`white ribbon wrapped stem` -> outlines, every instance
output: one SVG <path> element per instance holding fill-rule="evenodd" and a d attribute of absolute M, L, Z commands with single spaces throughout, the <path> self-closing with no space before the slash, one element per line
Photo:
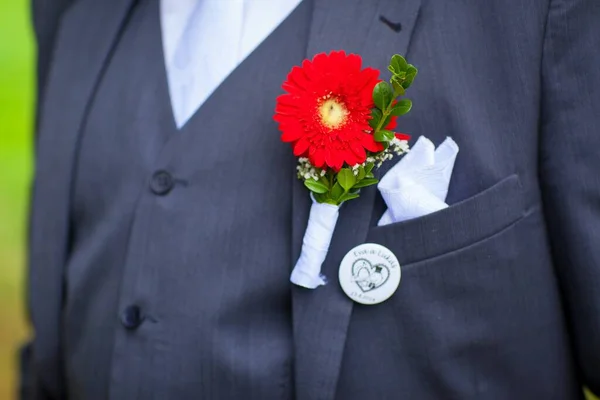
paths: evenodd
<path fill-rule="evenodd" d="M 339 214 L 339 206 L 327 204 L 318 203 L 313 199 L 307 227 L 305 232 L 300 256 L 291 274 L 290 281 L 295 284 L 310 289 L 314 289 L 321 285 L 326 284 L 326 279 L 321 273 L 321 267 L 326 258 L 327 254 L 335 228 Z"/>

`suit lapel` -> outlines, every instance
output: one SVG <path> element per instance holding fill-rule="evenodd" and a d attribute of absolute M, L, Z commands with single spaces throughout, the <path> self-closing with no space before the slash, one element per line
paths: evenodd
<path fill-rule="evenodd" d="M 321 271 L 329 278 L 329 283 L 314 290 L 293 286 L 293 322 L 295 349 L 295 381 L 296 395 L 298 400 L 334 400 L 353 303 L 341 290 L 337 277 L 339 264 L 346 253 L 354 247 L 364 242 L 369 228 L 376 191 L 375 186 L 362 190 L 360 198 L 349 202 L 342 207 L 329 252 Z M 393 53 L 406 54 L 411 34 L 417 19 L 420 7 L 420 0 L 381 0 L 374 6 L 376 2 L 357 0 L 314 0 L 313 16 L 306 58 L 311 58 L 316 53 L 342 49 L 362 56 L 364 65 L 379 68 L 382 72 L 383 77 L 387 77 L 387 64 Z M 308 192 L 300 181 L 294 177 L 293 187 L 292 244 L 293 265 L 299 256 L 303 236 L 307 225 L 310 203 Z M 384 16 L 389 21 L 400 22 L 402 27 L 399 33 L 380 21 L 380 16 Z"/>
<path fill-rule="evenodd" d="M 36 170 L 31 220 L 30 253 L 31 274 L 29 293 L 33 313 L 32 318 L 36 327 L 35 360 L 45 386 L 61 398 L 60 372 L 56 367 L 56 360 L 60 358 L 59 348 L 60 340 L 59 324 L 63 298 L 63 274 L 69 243 L 69 217 L 71 182 L 78 139 L 90 101 L 110 53 L 133 5 L 134 0 L 111 0 L 102 2 L 77 2 L 65 16 L 57 41 L 57 46 L 40 114 L 39 137 L 37 145 Z M 36 310 L 43 310 L 39 315 Z"/>

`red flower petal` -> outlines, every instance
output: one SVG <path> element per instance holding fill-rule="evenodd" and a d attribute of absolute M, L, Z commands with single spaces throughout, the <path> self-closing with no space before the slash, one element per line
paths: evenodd
<path fill-rule="evenodd" d="M 295 144 L 293 150 L 294 155 L 297 156 L 302 156 L 307 151 L 310 146 L 310 142 L 304 137 L 301 137 Z"/>
<path fill-rule="evenodd" d="M 366 152 L 364 159 L 361 160 L 361 157 L 358 157 L 354 152 L 350 150 L 346 150 L 344 153 L 344 160 L 347 165 L 352 165 L 361 164 L 366 158 Z"/>
<path fill-rule="evenodd" d="M 366 152 L 364 147 L 357 143 L 354 142 L 350 144 L 350 146 L 355 155 L 357 156 L 359 160 L 357 163 L 361 163 L 364 162 L 364 159 L 366 159 Z M 361 160 L 363 160 L 363 161 L 359 161 Z"/>
<path fill-rule="evenodd" d="M 325 161 L 326 163 L 329 167 L 334 168 L 337 163 L 338 159 L 334 157 L 338 156 L 339 158 L 340 154 L 338 152 L 334 152 L 326 150 L 325 153 Z"/>
<path fill-rule="evenodd" d="M 371 68 L 362 69 L 362 61 L 360 56 L 339 51 L 334 51 L 328 54 L 322 53 L 318 54 L 311 60 L 304 60 L 301 67 L 293 67 L 282 86 L 286 93 L 277 98 L 274 120 L 279 123 L 279 128 L 282 132 L 281 141 L 292 143 L 294 155 L 307 155 L 314 166 L 320 168 L 332 168 L 338 171 L 345 164 L 349 166 L 364 162 L 367 152 L 377 152 L 383 149 L 382 145 L 374 141 L 368 122 L 373 107 L 372 90 L 379 80 L 379 71 Z"/>
<path fill-rule="evenodd" d="M 369 134 L 365 133 L 362 135 L 362 139 L 361 143 L 365 149 L 371 152 L 377 152 L 382 150 L 383 148 L 384 147 L 374 140 L 374 137 Z"/>
<path fill-rule="evenodd" d="M 312 165 L 318 168 L 322 168 L 324 166 L 325 162 L 325 153 L 323 148 L 317 148 L 319 149 L 312 148 L 308 151 L 315 149 L 314 150 L 313 154 L 309 154 L 310 161 Z"/>
<path fill-rule="evenodd" d="M 401 133 L 397 133 L 396 132 L 395 137 L 400 140 L 404 140 L 406 141 L 410 140 L 411 136 L 406 134 Z"/>
<path fill-rule="evenodd" d="M 285 129 L 281 136 L 281 140 L 284 142 L 293 142 L 297 140 L 303 136 L 304 135 L 304 131 L 302 129 L 296 128 Z"/>
<path fill-rule="evenodd" d="M 394 130 L 397 126 L 397 116 L 392 116 L 389 123 L 388 124 L 385 128 L 385 129 L 390 130 Z"/>

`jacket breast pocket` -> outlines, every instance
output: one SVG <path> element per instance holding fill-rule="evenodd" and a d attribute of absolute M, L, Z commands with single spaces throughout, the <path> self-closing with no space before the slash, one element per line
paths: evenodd
<path fill-rule="evenodd" d="M 406 221 L 371 228 L 368 234 L 367 241 L 384 245 L 394 252 L 399 258 L 401 264 L 407 264 L 442 255 L 465 247 L 487 238 L 501 231 L 522 218 L 526 211 L 526 201 L 521 183 L 517 173 L 503 179 L 489 188 L 469 198 L 442 210 L 417 218 Z"/>

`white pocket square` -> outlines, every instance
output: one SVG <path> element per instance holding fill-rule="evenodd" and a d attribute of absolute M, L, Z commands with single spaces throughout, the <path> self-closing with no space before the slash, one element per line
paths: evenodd
<path fill-rule="evenodd" d="M 423 216 L 448 207 L 445 202 L 448 191 L 449 184 L 455 161 L 459 149 L 457 144 L 449 137 L 436 149 L 433 143 L 428 139 L 421 136 L 407 155 L 388 171 L 378 184 L 378 188 L 388 208 L 379 221 L 378 226 L 399 222 Z"/>

